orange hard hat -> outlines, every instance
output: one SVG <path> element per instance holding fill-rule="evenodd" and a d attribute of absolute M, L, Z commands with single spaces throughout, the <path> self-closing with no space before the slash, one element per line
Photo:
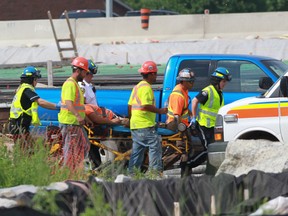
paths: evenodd
<path fill-rule="evenodd" d="M 82 57 L 76 57 L 72 62 L 71 64 L 72 66 L 80 68 L 86 71 L 89 71 L 88 64 L 89 66 L 88 60 L 86 58 Z"/>
<path fill-rule="evenodd" d="M 156 63 L 152 61 L 147 61 L 143 63 L 141 67 L 138 71 L 139 72 L 145 74 L 152 73 L 156 73 L 158 71 Z"/>

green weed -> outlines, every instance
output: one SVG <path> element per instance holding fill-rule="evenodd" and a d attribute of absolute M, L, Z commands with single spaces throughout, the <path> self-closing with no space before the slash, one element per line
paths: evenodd
<path fill-rule="evenodd" d="M 87 206 L 84 213 L 80 214 L 82 216 L 90 216 L 101 215 L 105 215 L 109 216 L 110 215 L 123 216 L 127 215 L 123 208 L 122 202 L 120 201 L 117 202 L 116 206 L 113 206 L 106 201 L 105 200 L 104 194 L 106 194 L 101 190 L 103 189 L 95 184 L 93 184 L 90 191 Z"/>
<path fill-rule="evenodd" d="M 0 187 L 11 187 L 25 184 L 38 186 L 42 186 L 50 184 L 52 182 L 62 181 L 68 179 L 66 178 L 71 178 L 71 174 L 68 169 L 59 165 L 59 159 L 55 158 L 49 153 L 50 149 L 46 145 L 43 137 L 37 139 L 32 149 L 23 151 L 20 147 L 19 142 L 13 145 L 12 149 L 8 149 L 7 144 L 4 144 L 3 140 L 0 141 Z M 72 175 L 72 180 L 77 177 Z"/>

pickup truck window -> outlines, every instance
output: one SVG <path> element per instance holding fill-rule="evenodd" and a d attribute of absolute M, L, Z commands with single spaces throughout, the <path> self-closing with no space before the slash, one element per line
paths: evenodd
<path fill-rule="evenodd" d="M 246 62 L 240 65 L 240 76 L 241 88 L 241 92 L 255 92 L 264 91 L 259 88 L 259 78 L 262 77 L 268 77 L 259 67 L 254 64 L 250 62 Z"/>
<path fill-rule="evenodd" d="M 264 60 L 260 62 L 264 63 L 263 64 L 273 72 L 277 74 L 278 74 L 279 77 L 283 76 L 284 74 L 288 69 L 288 65 L 281 61 L 275 60 Z"/>
<path fill-rule="evenodd" d="M 219 67 L 223 67 L 227 68 L 232 75 L 232 81 L 228 83 L 224 90 L 224 92 L 259 92 L 263 91 L 259 88 L 259 78 L 262 77 L 267 77 L 267 76 L 264 71 L 259 68 L 258 66 L 253 63 L 248 61 L 226 60 L 220 61 L 222 60 L 219 60 L 217 66 Z"/>
<path fill-rule="evenodd" d="M 209 60 L 193 60 L 189 59 L 191 60 L 184 60 L 180 63 L 177 75 L 178 76 L 179 71 L 180 71 L 185 68 L 191 68 L 194 73 L 195 73 L 196 79 L 196 80 L 193 87 L 193 91 L 200 91 L 210 83 L 210 80 L 209 69 L 211 61 Z"/>

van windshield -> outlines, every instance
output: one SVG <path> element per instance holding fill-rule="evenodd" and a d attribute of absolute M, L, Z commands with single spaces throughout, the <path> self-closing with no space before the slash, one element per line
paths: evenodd
<path fill-rule="evenodd" d="M 284 61 L 274 60 L 263 60 L 262 62 L 269 70 L 275 74 L 276 74 L 280 77 L 284 75 L 288 70 L 288 65 L 283 62 Z"/>

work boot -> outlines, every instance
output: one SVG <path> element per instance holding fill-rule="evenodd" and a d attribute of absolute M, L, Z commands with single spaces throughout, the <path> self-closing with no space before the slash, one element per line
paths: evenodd
<path fill-rule="evenodd" d="M 187 165 L 187 161 L 185 162 L 180 162 L 181 176 L 181 178 L 188 177 L 191 175 L 192 175 L 192 168 Z"/>

